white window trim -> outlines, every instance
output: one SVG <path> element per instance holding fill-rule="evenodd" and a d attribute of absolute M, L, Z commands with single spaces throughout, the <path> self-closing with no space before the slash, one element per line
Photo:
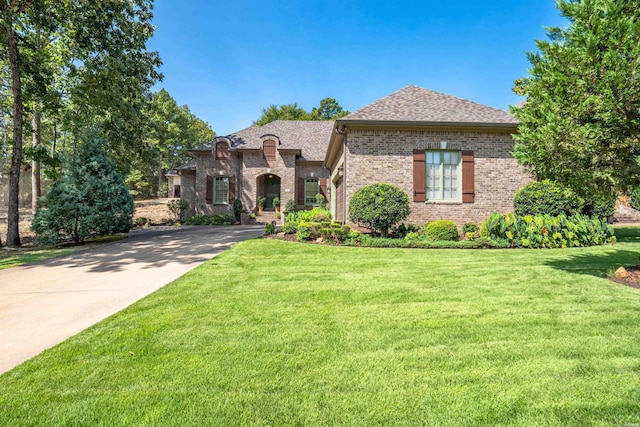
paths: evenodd
<path fill-rule="evenodd" d="M 462 150 L 441 149 L 439 150 L 425 150 L 425 203 L 462 204 Z M 451 152 L 458 153 L 456 196 L 454 199 L 447 199 L 443 198 L 444 190 L 444 161 L 442 153 Z M 440 153 L 439 172 L 439 188 L 440 198 L 428 198 L 429 191 L 427 186 L 428 182 L 429 165 L 427 161 L 428 156 L 427 153 Z"/>
<path fill-rule="evenodd" d="M 213 183 L 213 191 L 212 204 L 217 205 L 228 205 L 229 203 L 229 181 L 230 181 L 228 176 L 223 175 L 221 176 L 214 176 Z M 217 201 L 216 194 L 217 196 L 217 191 L 216 182 L 222 179 L 226 179 L 226 201 L 223 202 Z"/>
<path fill-rule="evenodd" d="M 313 177 L 306 177 L 304 181 L 304 205 L 307 206 L 311 206 L 315 204 L 316 204 L 315 195 L 319 193 L 320 193 L 320 182 L 319 178 Z M 307 199 L 307 189 L 308 181 L 311 181 L 309 180 L 314 180 L 316 181 L 317 189 L 316 193 L 314 195 L 314 200 L 308 204 Z"/>

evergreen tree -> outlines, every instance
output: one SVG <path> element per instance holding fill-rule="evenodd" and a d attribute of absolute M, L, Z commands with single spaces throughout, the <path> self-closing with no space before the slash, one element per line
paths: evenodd
<path fill-rule="evenodd" d="M 539 179 L 549 179 L 568 186 L 582 196 L 614 194 L 618 191 L 625 191 L 640 183 L 640 167 L 636 161 L 640 153 L 640 12 L 637 0 L 565 0 L 557 2 L 557 6 L 569 22 L 568 28 L 548 28 L 548 41 L 536 41 L 539 52 L 527 54 L 532 65 L 528 77 L 516 81 L 514 92 L 527 97 L 522 107 L 512 107 L 512 112 L 520 122 L 519 132 L 516 136 L 515 157 Z"/>
<path fill-rule="evenodd" d="M 42 197 L 32 223 L 32 228 L 40 242 L 52 243 L 71 238 L 75 244 L 82 243 L 86 238 L 102 235 L 110 235 L 115 233 L 128 232 L 130 228 L 134 209 L 133 200 L 121 177 L 116 171 L 115 166 L 102 147 L 104 139 L 93 129 L 86 137 L 84 143 L 78 145 L 76 154 L 66 162 L 64 175 L 59 181 L 55 182 L 47 195 Z"/>

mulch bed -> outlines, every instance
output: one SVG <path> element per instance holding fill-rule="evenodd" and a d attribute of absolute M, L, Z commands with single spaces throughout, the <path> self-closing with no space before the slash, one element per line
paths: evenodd
<path fill-rule="evenodd" d="M 628 278 L 623 279 L 613 276 L 607 275 L 608 279 L 616 283 L 628 286 L 635 288 L 640 289 L 640 265 L 629 267 L 625 267 L 625 269 L 629 274 Z"/>

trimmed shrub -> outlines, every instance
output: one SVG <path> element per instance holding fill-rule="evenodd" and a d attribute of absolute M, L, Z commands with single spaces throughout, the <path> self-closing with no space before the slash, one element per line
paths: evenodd
<path fill-rule="evenodd" d="M 265 228 L 264 233 L 267 234 L 275 234 L 276 232 L 276 228 L 274 223 L 272 222 L 270 223 L 265 224 Z"/>
<path fill-rule="evenodd" d="M 608 219 L 615 213 L 615 209 L 616 195 L 597 195 L 586 200 L 583 209 L 583 214 L 592 217 Z"/>
<path fill-rule="evenodd" d="M 349 214 L 351 222 L 361 223 L 368 227 L 372 232 L 380 232 L 384 237 L 388 236 L 390 228 L 394 225 L 404 220 L 409 214 L 409 199 L 406 193 L 399 188 L 395 186 L 383 183 L 377 183 L 361 188 L 355 192 L 349 203 Z"/>
<path fill-rule="evenodd" d="M 298 224 L 297 222 L 285 222 L 285 224 L 281 227 L 281 231 L 285 234 L 295 234 L 297 230 Z"/>
<path fill-rule="evenodd" d="M 318 193 L 315 197 L 316 199 L 316 203 L 319 207 L 321 209 L 326 209 L 326 202 L 325 198 L 322 194 Z"/>
<path fill-rule="evenodd" d="M 213 215 L 211 216 L 207 215 L 202 214 L 198 215 L 195 215 L 187 219 L 183 222 L 187 225 L 233 225 L 235 222 L 235 217 L 229 214 L 221 215 Z"/>
<path fill-rule="evenodd" d="M 513 247 L 532 248 L 559 248 L 601 245 L 612 242 L 613 228 L 606 222 L 596 218 L 591 218 L 581 215 L 570 217 L 563 215 L 553 217 L 548 215 L 526 216 L 515 215 L 511 213 L 505 214 L 493 213 L 482 225 L 491 239 L 507 239 Z"/>
<path fill-rule="evenodd" d="M 640 210 L 640 186 L 631 191 L 630 200 L 631 207 L 637 210 Z"/>
<path fill-rule="evenodd" d="M 297 208 L 296 209 L 296 204 L 295 200 L 291 199 L 289 199 L 286 204 L 285 207 L 285 212 L 289 213 L 293 213 L 296 212 Z"/>
<path fill-rule="evenodd" d="M 520 189 L 514 196 L 514 211 L 516 215 L 524 216 L 527 215 L 544 215 L 557 216 L 563 214 L 567 216 L 579 215 L 585 202 L 570 189 L 563 187 L 548 180 L 539 182 L 531 182 Z"/>
<path fill-rule="evenodd" d="M 318 232 L 321 238 L 326 241 L 331 239 L 332 237 L 332 229 L 329 227 L 323 227 L 318 230 Z"/>
<path fill-rule="evenodd" d="M 425 229 L 425 235 L 428 239 L 436 241 L 455 241 L 459 239 L 458 231 L 457 226 L 454 221 L 446 220 L 437 220 L 428 224 Z"/>

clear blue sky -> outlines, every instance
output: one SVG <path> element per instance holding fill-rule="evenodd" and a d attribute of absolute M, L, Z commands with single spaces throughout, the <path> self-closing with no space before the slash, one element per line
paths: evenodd
<path fill-rule="evenodd" d="M 187 104 L 193 113 L 209 123 L 218 135 L 225 135 L 251 125 L 261 114 L 261 108 L 273 104 L 297 103 L 308 111 L 324 97 L 333 97 L 346 109 L 354 111 L 409 84 L 449 94 L 502 109 L 521 101 L 511 90 L 513 80 L 526 75 L 529 64 L 524 53 L 535 50 L 534 39 L 545 39 L 544 26 L 565 25 L 552 0 L 425 0 L 421 1 L 273 0 L 155 0 L 155 21 L 156 31 L 147 48 L 159 51 L 164 64 L 161 70 L 166 77 L 155 89 L 166 88 L 180 105 Z"/>

